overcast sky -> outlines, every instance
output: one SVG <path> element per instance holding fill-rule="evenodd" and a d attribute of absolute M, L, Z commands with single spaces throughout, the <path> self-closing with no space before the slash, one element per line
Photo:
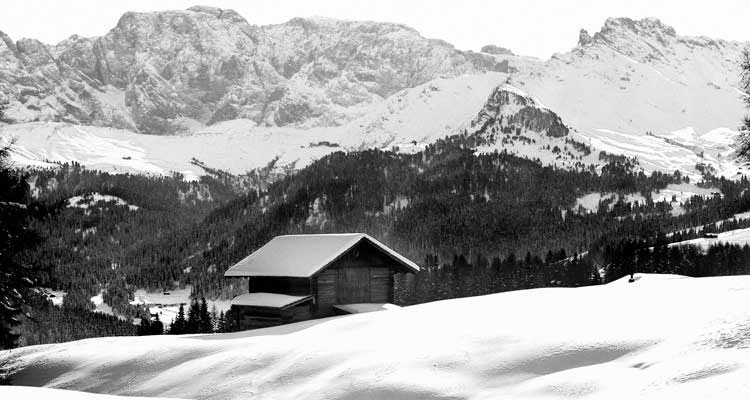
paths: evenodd
<path fill-rule="evenodd" d="M 85 36 L 100 36 L 110 30 L 125 11 L 146 11 L 172 9 L 184 9 L 196 4 L 210 5 L 236 10 L 252 24 L 280 23 L 297 16 L 322 16 L 334 18 L 399 22 L 414 27 L 426 37 L 443 39 L 464 50 L 477 50 L 485 44 L 496 44 L 511 49 L 518 54 L 547 58 L 553 53 L 567 51 L 577 43 L 579 29 L 586 28 L 591 34 L 598 31 L 607 17 L 657 17 L 684 35 L 700 35 L 728 39 L 750 41 L 748 0 L 714 0 L 708 1 L 676 0 L 471 0 L 179 0 L 66 0 L 0 0 L 0 29 L 16 40 L 26 36 L 54 44 L 73 34 Z"/>

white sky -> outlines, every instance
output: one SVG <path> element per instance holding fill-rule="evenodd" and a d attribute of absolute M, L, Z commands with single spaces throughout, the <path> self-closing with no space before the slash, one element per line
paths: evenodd
<path fill-rule="evenodd" d="M 26 36 L 54 44 L 73 34 L 85 36 L 100 36 L 110 30 L 125 11 L 145 11 L 171 9 L 184 9 L 196 4 L 209 5 L 236 10 L 252 24 L 280 23 L 297 16 L 322 16 L 334 18 L 399 22 L 414 27 L 426 37 L 443 39 L 464 50 L 477 50 L 484 44 L 495 44 L 512 49 L 515 53 L 546 58 L 555 52 L 565 52 L 576 45 L 579 29 L 585 28 L 592 34 L 598 31 L 607 17 L 623 17 L 640 18 L 653 16 L 674 27 L 679 34 L 708 36 L 717 38 L 750 41 L 749 8 L 748 0 L 713 0 L 709 1 L 677 0 L 404 0 L 169 0 L 152 1 L 146 0 L 0 0 L 0 29 L 16 40 Z"/>

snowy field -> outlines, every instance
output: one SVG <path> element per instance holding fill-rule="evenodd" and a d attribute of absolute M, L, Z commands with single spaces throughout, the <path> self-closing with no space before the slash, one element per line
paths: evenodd
<path fill-rule="evenodd" d="M 611 210 L 620 197 L 624 197 L 623 201 L 627 203 L 636 203 L 634 202 L 644 203 L 647 199 L 640 194 L 636 193 L 629 194 L 622 196 L 616 193 L 603 193 L 595 192 L 587 194 L 576 199 L 575 205 L 573 209 L 575 211 L 581 209 L 588 212 L 598 212 L 600 202 L 603 200 L 609 201 L 608 208 Z"/>
<path fill-rule="evenodd" d="M 750 228 L 743 228 L 745 229 L 740 229 L 723 232 L 718 234 L 718 237 L 714 238 L 698 238 L 669 244 L 669 247 L 693 245 L 699 247 L 703 250 L 708 250 L 708 248 L 719 243 L 739 245 L 739 246 L 750 245 Z"/>
<path fill-rule="evenodd" d="M 190 296 L 192 291 L 192 285 L 186 285 L 185 288 L 172 290 L 165 292 L 148 292 L 143 289 L 139 289 L 134 292 L 134 300 L 129 303 L 133 305 L 148 305 L 150 313 L 159 315 L 159 320 L 164 323 L 165 328 L 176 318 L 180 304 L 184 304 L 184 310 L 187 313 L 191 300 Z M 215 308 L 217 313 L 222 311 L 226 312 L 231 307 L 230 300 L 211 300 L 207 299 L 207 303 L 209 312 Z"/>
<path fill-rule="evenodd" d="M 682 183 L 680 184 L 670 184 L 665 188 L 658 191 L 654 191 L 651 196 L 654 202 L 660 202 L 665 201 L 672 202 L 673 199 L 680 203 L 684 203 L 694 196 L 699 196 L 705 198 L 709 198 L 722 192 L 717 188 L 704 188 L 691 183 Z"/>
<path fill-rule="evenodd" d="M 165 292 L 148 292 L 144 289 L 139 289 L 134 292 L 134 299 L 129 303 L 133 305 L 144 305 L 148 306 L 150 313 L 159 315 L 159 319 L 164 323 L 165 329 L 176 318 L 180 304 L 184 304 L 186 314 L 192 300 L 190 296 L 192 292 L 192 286 L 187 284 L 185 288 L 172 290 Z M 94 311 L 110 315 L 116 315 L 110 306 L 104 302 L 104 295 L 103 290 L 89 299 L 94 304 Z M 218 313 L 222 311 L 227 312 L 231 306 L 230 300 L 213 300 L 207 299 L 207 303 L 209 312 L 214 310 Z M 54 296 L 48 296 L 48 298 L 55 306 L 62 306 L 64 298 L 67 293 L 61 290 L 55 291 L 49 289 L 45 289 L 46 293 Z M 119 316 L 122 320 L 125 317 Z M 136 319 L 136 324 L 140 321 Z"/>
<path fill-rule="evenodd" d="M 700 196 L 705 198 L 713 196 L 720 193 L 719 189 L 713 188 L 704 188 L 691 183 L 682 183 L 680 184 L 670 184 L 665 188 L 651 193 L 651 197 L 654 202 L 661 202 L 666 201 L 670 203 L 673 215 L 682 215 L 685 211 L 682 205 L 687 201 L 694 196 Z M 637 202 L 642 203 L 646 203 L 646 198 L 639 193 L 633 193 L 622 196 L 616 193 L 603 193 L 593 192 L 577 198 L 573 210 L 576 211 L 580 209 L 587 212 L 598 212 L 600 201 L 605 200 L 609 201 L 609 209 L 612 209 L 619 198 L 624 196 L 623 201 L 631 204 Z"/>
<path fill-rule="evenodd" d="M 63 344 L 28 347 L 0 353 L 0 363 L 10 362 L 13 384 L 123 395 L 211 399 L 567 399 L 745 399 L 750 389 L 750 310 L 746 305 L 750 290 L 750 276 L 707 278 L 688 278 L 671 275 L 638 275 L 634 284 L 622 279 L 607 285 L 575 289 L 559 288 L 537 289 L 437 302 L 391 310 L 305 322 L 274 328 L 228 334 L 87 339 Z M 17 388 L 0 388 L 0 397 L 5 398 Z"/>
<path fill-rule="evenodd" d="M 132 211 L 136 211 L 140 208 L 137 206 L 128 204 L 127 202 L 119 197 L 94 192 L 81 196 L 70 197 L 67 201 L 67 207 L 86 209 L 101 202 L 108 203 L 112 203 L 117 206 L 127 206 Z"/>

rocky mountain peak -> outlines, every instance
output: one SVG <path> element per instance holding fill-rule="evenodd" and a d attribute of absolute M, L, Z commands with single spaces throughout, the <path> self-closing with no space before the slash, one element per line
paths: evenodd
<path fill-rule="evenodd" d="M 189 11 L 211 15 L 218 19 L 228 20 L 233 22 L 247 24 L 247 20 L 234 10 L 230 9 L 223 9 L 216 7 L 195 5 L 187 9 Z"/>
<path fill-rule="evenodd" d="M 496 55 L 514 55 L 514 54 L 510 49 L 503 47 L 491 44 L 482 47 L 480 51 L 483 53 L 491 54 Z"/>
<path fill-rule="evenodd" d="M 617 44 L 628 40 L 655 41 L 662 46 L 666 46 L 677 37 L 675 29 L 663 23 L 658 18 L 646 18 L 638 20 L 634 20 L 629 18 L 608 18 L 601 30 L 594 35 L 594 40 L 598 40 L 606 43 Z"/>
<path fill-rule="evenodd" d="M 506 83 L 495 88 L 482 109 L 471 123 L 472 126 L 486 132 L 489 126 L 494 125 L 498 126 L 501 131 L 511 134 L 518 129 L 526 130 L 550 137 L 562 137 L 567 135 L 569 131 L 559 116 L 545 107 L 530 95 L 514 86 Z"/>
<path fill-rule="evenodd" d="M 636 20 L 629 18 L 608 18 L 599 32 L 594 33 L 593 37 L 584 29 L 580 30 L 578 42 L 578 47 L 582 48 L 594 44 L 608 47 L 641 62 L 659 60 L 663 61 L 669 58 L 670 49 L 678 39 L 676 32 L 672 27 L 663 23 L 658 18 L 647 18 Z"/>
<path fill-rule="evenodd" d="M 590 35 L 587 30 L 583 29 L 581 29 L 579 33 L 578 47 L 579 46 L 583 47 L 593 42 L 593 38 Z"/>
<path fill-rule="evenodd" d="M 12 39 L 11 39 L 9 35 L 0 30 L 0 52 L 2 52 L 2 48 L 5 47 L 9 51 L 13 53 L 17 52 L 16 46 Z"/>
<path fill-rule="evenodd" d="M 635 20 L 628 18 L 622 17 L 620 18 L 609 18 L 606 20 L 601 32 L 602 34 L 606 34 L 607 32 L 627 30 L 644 36 L 676 36 L 676 32 L 674 28 L 665 24 L 657 18 L 652 17 Z"/>
<path fill-rule="evenodd" d="M 622 17 L 624 18 L 607 18 L 601 29 L 592 36 L 585 29 L 581 29 L 579 35 L 579 45 L 586 45 L 592 42 L 598 42 L 603 44 L 612 45 L 622 44 L 623 42 L 635 40 L 639 41 L 650 40 L 657 42 L 662 46 L 666 46 L 677 36 L 674 28 L 663 23 L 658 18 L 646 18 L 638 20 Z"/>
<path fill-rule="evenodd" d="M 46 45 L 35 39 L 23 38 L 16 43 L 17 52 L 17 56 L 22 60 L 24 64 L 32 68 L 50 64 L 55 62 Z"/>

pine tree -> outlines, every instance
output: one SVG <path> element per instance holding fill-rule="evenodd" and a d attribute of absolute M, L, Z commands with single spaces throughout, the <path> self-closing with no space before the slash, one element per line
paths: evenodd
<path fill-rule="evenodd" d="M 219 315 L 217 325 L 216 331 L 220 333 L 224 333 L 227 332 L 227 328 L 226 317 L 224 311 L 222 310 Z"/>
<path fill-rule="evenodd" d="M 32 216 L 32 205 L 25 176 L 12 170 L 7 164 L 9 153 L 9 147 L 0 148 L 0 349 L 15 347 L 18 336 L 12 329 L 20 324 L 19 317 L 30 293 L 30 289 L 34 286 L 35 275 L 39 272 L 32 267 L 21 262 L 18 258 L 22 252 L 36 245 L 38 237 L 29 227 L 29 223 Z"/>
<path fill-rule="evenodd" d="M 198 333 L 213 333 L 213 326 L 210 313 L 209 313 L 206 300 L 207 299 L 203 298 L 201 300 L 199 312 L 199 320 Z"/>
<path fill-rule="evenodd" d="M 187 322 L 185 328 L 185 333 L 199 333 L 200 325 L 200 306 L 197 300 L 193 300 L 189 308 Z"/>
<path fill-rule="evenodd" d="M 164 331 L 163 323 L 161 322 L 158 314 L 156 314 L 155 320 L 151 322 L 151 334 L 156 335 L 161 335 L 165 332 Z"/>
<path fill-rule="evenodd" d="M 187 322 L 185 316 L 184 305 L 180 304 L 177 316 L 170 326 L 169 334 L 181 334 L 186 333 L 186 328 Z"/>
<path fill-rule="evenodd" d="M 138 325 L 137 335 L 141 336 L 146 335 L 151 335 L 152 328 L 150 319 L 148 318 L 142 318 L 139 327 Z"/>
<path fill-rule="evenodd" d="M 214 304 L 211 309 L 210 316 L 212 324 L 211 329 L 212 332 L 219 332 L 218 330 L 219 318 L 219 313 L 217 309 L 216 304 Z"/>

